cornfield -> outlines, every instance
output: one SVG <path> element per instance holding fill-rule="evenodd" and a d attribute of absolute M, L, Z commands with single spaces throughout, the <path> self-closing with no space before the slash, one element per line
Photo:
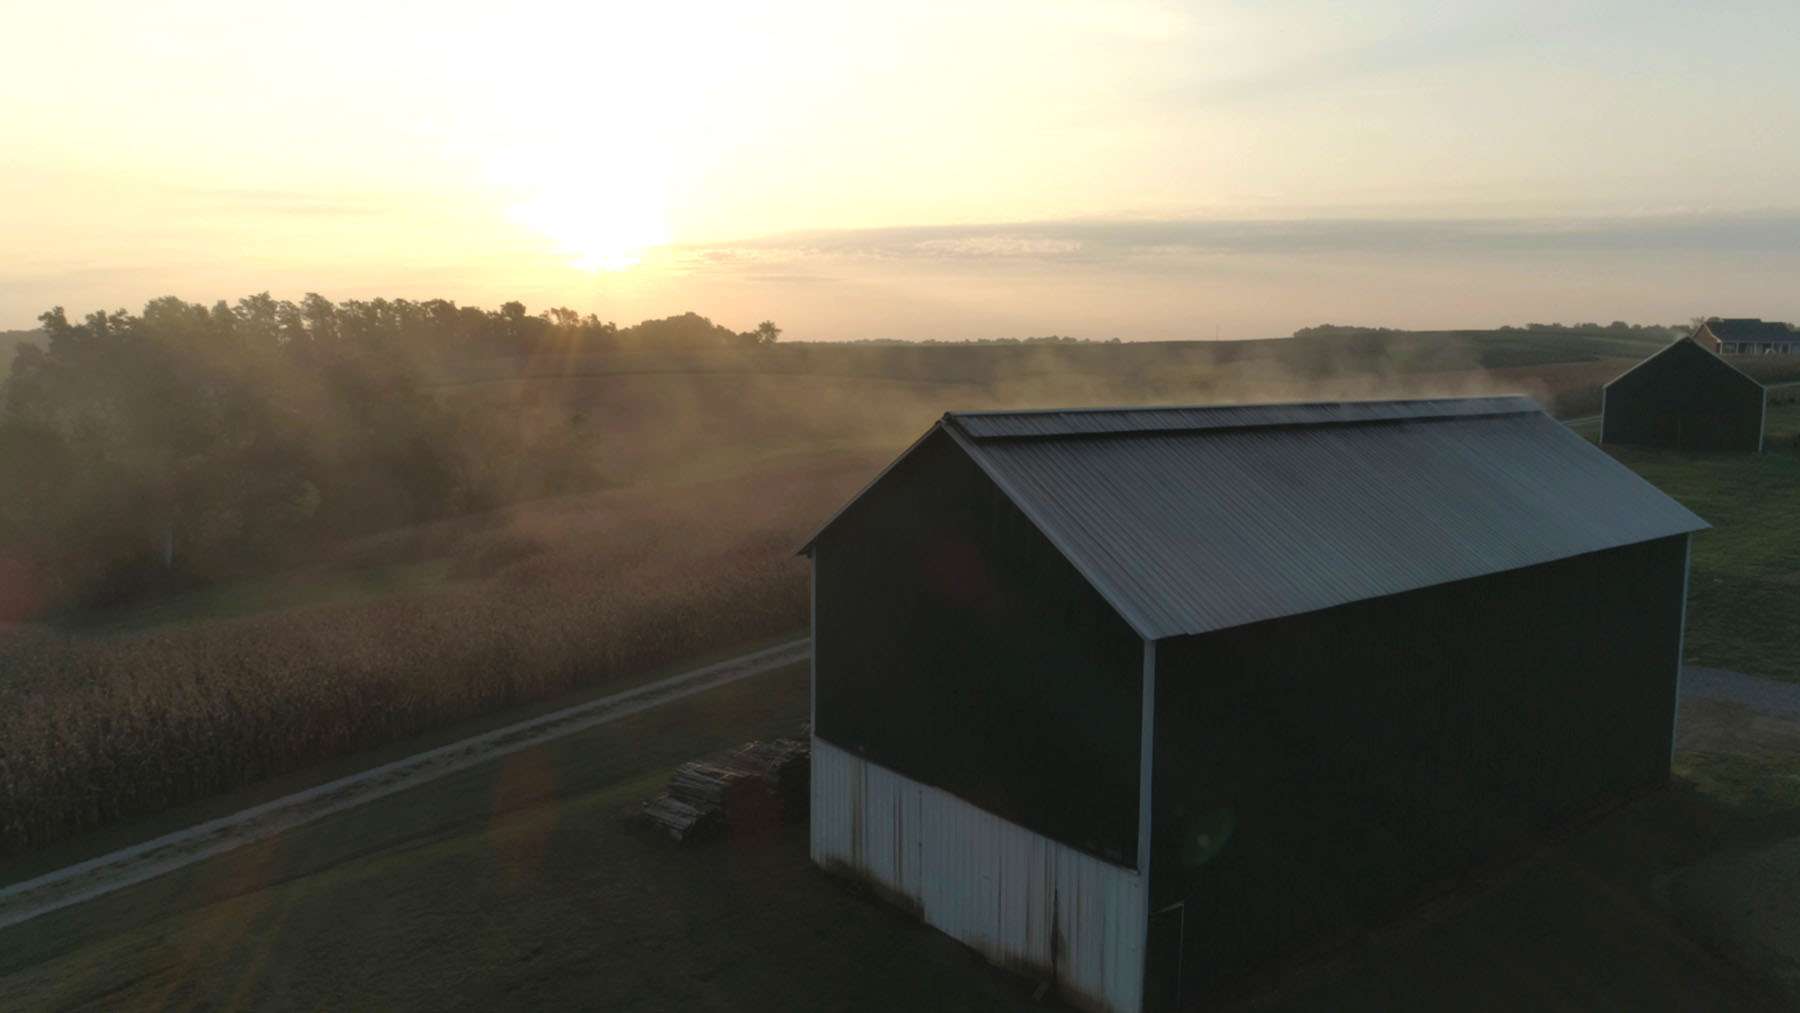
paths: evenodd
<path fill-rule="evenodd" d="M 807 618 L 806 569 L 793 554 L 815 523 L 869 472 L 866 461 L 701 485 L 678 491 L 631 490 L 533 505 L 455 541 L 460 558 L 499 561 L 491 575 L 449 580 L 416 593 L 130 633 L 80 635 L 29 629 L 0 634 L 0 851 L 17 852 L 485 713 L 643 674 L 706 653 L 801 631 Z"/>
<path fill-rule="evenodd" d="M 835 376 L 608 376 L 551 385 L 501 384 L 476 389 L 523 427 L 591 410 L 609 473 L 639 484 L 361 539 L 319 566 L 353 569 L 428 559 L 448 560 L 447 577 L 431 586 L 363 601 L 318 605 L 128 633 L 74 634 L 33 627 L 0 632 L 0 854 L 20 851 L 513 705 L 616 682 L 701 655 L 800 630 L 806 622 L 805 567 L 791 555 L 812 528 L 945 407 L 1420 396 L 1525 391 L 1564 416 L 1598 412 L 1600 385 L 1630 364 L 1613 360 L 1423 373 L 1351 360 L 1308 380 L 1287 375 L 1278 361 L 1231 366 L 1178 360 L 1140 375 L 1024 374 L 1016 381 L 942 385 Z M 725 461 L 760 469 L 752 476 L 664 486 L 649 480 Z M 830 446 L 876 448 L 830 456 Z"/>

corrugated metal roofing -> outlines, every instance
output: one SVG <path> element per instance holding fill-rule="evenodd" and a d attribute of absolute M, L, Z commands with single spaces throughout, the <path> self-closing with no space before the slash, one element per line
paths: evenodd
<path fill-rule="evenodd" d="M 1148 410 L 1135 420 L 1136 411 L 946 415 L 941 424 L 1138 632 L 1151 639 L 1207 632 L 1698 530 L 1706 523 L 1522 398 L 1416 402 Z M 1203 425 L 1179 431 L 1164 424 L 1183 412 L 1196 412 Z"/>
<path fill-rule="evenodd" d="M 1524 397 L 1461 398 L 1317 403 L 1081 409 L 1033 411 L 962 412 L 950 414 L 965 433 L 977 439 L 1208 430 L 1276 426 L 1338 424 L 1423 418 L 1463 417 L 1538 412 L 1538 405 Z"/>

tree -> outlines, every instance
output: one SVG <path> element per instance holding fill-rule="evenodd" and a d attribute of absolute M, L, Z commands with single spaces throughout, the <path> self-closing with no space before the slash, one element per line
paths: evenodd
<path fill-rule="evenodd" d="M 741 334 L 692 312 L 624 328 L 562 306 L 534 315 L 516 300 L 491 311 L 443 300 L 371 299 L 335 303 L 312 292 L 296 303 L 261 293 L 209 306 L 172 297 L 150 300 L 139 314 L 102 311 L 74 321 L 59 307 L 40 316 L 41 330 L 16 347 L 9 372 L 0 365 L 0 618 L 23 618 L 60 606 L 96 605 L 300 560 L 327 542 L 524 498 L 584 489 L 599 481 L 585 418 L 543 413 L 561 424 L 486 411 L 430 382 L 466 363 L 505 354 L 525 365 L 550 352 L 670 354 L 772 344 L 781 332 L 771 320 Z M 7 588 L 29 587 L 29 602 Z"/>
<path fill-rule="evenodd" d="M 657 320 L 647 320 L 618 332 L 628 343 L 643 348 L 675 349 L 680 348 L 730 347 L 742 336 L 692 311 L 686 313 Z"/>

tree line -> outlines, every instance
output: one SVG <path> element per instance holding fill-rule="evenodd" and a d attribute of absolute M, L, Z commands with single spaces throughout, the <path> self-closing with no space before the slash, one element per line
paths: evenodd
<path fill-rule="evenodd" d="M 509 500 L 591 487 L 599 481 L 577 420 L 560 432 L 527 431 L 493 412 L 465 409 L 432 393 L 430 382 L 449 363 L 492 357 L 647 349 L 759 348 L 776 342 L 781 331 L 772 321 L 739 333 L 692 313 L 625 327 L 560 307 L 532 315 L 517 301 L 490 311 L 441 300 L 275 300 L 265 293 L 208 306 L 171 297 L 153 300 L 139 313 L 98 311 L 73 322 L 59 306 L 41 316 L 41 339 L 18 344 L 0 390 L 0 595 L 0 619 L 21 619 L 61 609 L 97 606 L 293 561 L 323 542 L 487 508 Z"/>
<path fill-rule="evenodd" d="M 1496 333 L 1508 334 L 1531 333 L 1638 336 L 1663 336 L 1689 333 L 1696 325 L 1633 324 L 1620 319 L 1606 324 L 1587 322 L 1573 324 L 1532 322 L 1522 325 L 1503 325 L 1494 329 Z M 1296 338 L 1393 336 L 1419 332 L 1401 328 L 1336 324 L 1326 323 L 1294 330 L 1292 336 Z"/>
<path fill-rule="evenodd" d="M 1044 336 L 956 339 L 913 339 L 891 338 L 855 339 L 838 342 L 845 345 L 868 346 L 1003 345 L 1055 345 L 1122 344 L 1122 339 L 1117 337 L 1102 339 L 1057 335 Z"/>

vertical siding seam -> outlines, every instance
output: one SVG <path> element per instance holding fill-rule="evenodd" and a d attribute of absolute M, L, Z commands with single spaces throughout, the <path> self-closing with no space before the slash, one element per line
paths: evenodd
<path fill-rule="evenodd" d="M 1676 731 L 1678 727 L 1682 677 L 1685 664 L 1685 629 L 1691 570 L 1691 549 L 1692 533 L 1683 536 L 1683 581 L 1677 642 L 1675 683 L 1670 735 L 1669 762 L 1672 772 L 1676 746 Z"/>
<path fill-rule="evenodd" d="M 1141 924 L 1136 926 L 1139 951 L 1134 962 L 1140 982 L 1147 982 L 1148 939 L 1153 828 L 1154 748 L 1157 652 L 1157 641 L 1145 638 L 1143 645 L 1142 695 L 1140 739 L 1140 766 L 1138 844 L 1138 885 L 1142 895 L 1140 905 Z"/>
<path fill-rule="evenodd" d="M 1762 390 L 1762 406 L 1758 421 L 1759 434 L 1758 449 L 1758 454 L 1763 453 L 1766 445 L 1766 434 L 1768 398 L 1769 387 L 1764 386 Z"/>

